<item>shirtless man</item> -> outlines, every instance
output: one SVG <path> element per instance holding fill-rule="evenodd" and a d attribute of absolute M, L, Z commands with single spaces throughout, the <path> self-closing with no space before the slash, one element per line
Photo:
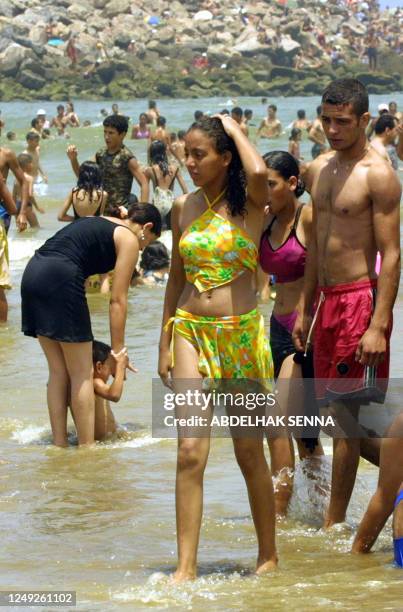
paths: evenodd
<path fill-rule="evenodd" d="M 184 166 L 185 162 L 185 142 L 184 140 L 186 133 L 184 130 L 180 130 L 177 135 L 177 138 L 171 144 L 171 150 L 173 155 L 176 159 L 179 162 L 180 166 Z"/>
<path fill-rule="evenodd" d="M 398 122 L 396 118 L 388 114 L 383 114 L 378 120 L 375 126 L 375 136 L 371 141 L 371 147 L 375 149 L 383 158 L 391 164 L 394 170 L 398 170 L 398 156 L 396 144 L 396 140 L 398 133 Z"/>
<path fill-rule="evenodd" d="M 57 108 L 57 116 L 52 119 L 50 126 L 51 128 L 54 127 L 57 129 L 59 135 L 63 135 L 65 130 L 66 120 L 65 109 L 63 105 L 58 105 Z"/>
<path fill-rule="evenodd" d="M 34 183 L 37 182 L 39 176 L 46 183 L 49 181 L 43 170 L 40 163 L 40 154 L 39 135 L 35 132 L 30 131 L 26 136 L 27 146 L 23 153 L 29 154 L 32 158 L 32 176 L 34 180 Z"/>
<path fill-rule="evenodd" d="M 127 216 L 127 208 L 132 200 L 137 198 L 131 192 L 133 177 L 141 188 L 140 201 L 147 202 L 149 195 L 148 181 L 144 175 L 136 158 L 123 142 L 128 130 L 128 123 L 127 118 L 121 115 L 110 115 L 103 121 L 104 131 L 105 147 L 95 153 L 95 160 L 101 168 L 103 179 L 103 186 L 108 195 L 108 200 L 105 215 L 117 216 L 123 218 Z M 78 178 L 80 166 L 78 159 L 78 151 L 74 144 L 67 148 L 67 153 L 74 172 Z"/>
<path fill-rule="evenodd" d="M 150 134 L 150 141 L 155 140 L 159 140 L 165 143 L 169 151 L 171 151 L 171 141 L 169 132 L 166 128 L 166 120 L 164 116 L 159 116 L 157 120 L 157 126 L 155 130 Z"/>
<path fill-rule="evenodd" d="M 0 172 L 5 181 L 7 180 L 10 169 L 14 175 L 15 179 L 19 183 L 21 191 L 21 208 L 16 221 L 19 232 L 24 231 L 27 227 L 27 219 L 26 214 L 29 197 L 29 187 L 23 172 L 18 163 L 17 157 L 13 151 L 7 148 L 0 147 Z M 10 221 L 10 215 L 7 211 L 7 207 L 3 206 L 3 202 L 0 197 L 0 219 L 2 219 L 7 233 L 8 232 Z"/>
<path fill-rule="evenodd" d="M 247 125 L 243 120 L 243 110 L 239 107 L 234 107 L 231 111 L 231 117 L 239 124 L 242 131 L 246 136 L 248 136 L 249 132 Z"/>
<path fill-rule="evenodd" d="M 282 131 L 282 125 L 280 121 L 276 118 L 277 109 L 276 105 L 273 104 L 268 106 L 267 111 L 267 117 L 262 121 L 260 126 L 257 132 L 257 137 L 268 138 L 277 138 L 281 135 Z"/>
<path fill-rule="evenodd" d="M 301 109 L 297 111 L 297 119 L 293 121 L 292 126 L 292 128 L 300 129 L 302 132 L 307 131 L 305 132 L 309 132 L 312 126 L 311 122 L 306 118 L 306 114 L 305 110 Z"/>
<path fill-rule="evenodd" d="M 326 136 L 322 126 L 321 116 L 322 108 L 321 106 L 317 106 L 317 116 L 312 125 L 308 133 L 308 138 L 314 143 L 311 150 L 312 159 L 316 159 L 320 155 L 326 151 Z"/>
<path fill-rule="evenodd" d="M 147 112 L 148 122 L 155 125 L 157 124 L 157 120 L 160 116 L 160 113 L 154 100 L 149 100 L 148 105 L 148 110 Z"/>
<path fill-rule="evenodd" d="M 332 485 L 330 503 L 325 519 L 325 528 L 344 521 L 355 481 L 362 444 L 372 442 L 363 438 L 363 431 L 357 423 L 360 405 L 371 399 L 383 403 L 389 367 L 389 345 L 392 311 L 398 288 L 400 275 L 400 233 L 399 220 L 401 187 L 395 172 L 368 144 L 365 131 L 370 117 L 368 110 L 368 95 L 364 86 L 354 79 L 340 79 L 331 83 L 323 93 L 321 118 L 326 137 L 333 150 L 320 156 L 307 167 L 304 180 L 313 202 L 312 238 L 308 249 L 304 289 L 293 334 L 297 350 L 305 350 L 309 340 L 312 310 L 316 293 L 314 361 L 317 400 L 327 403 L 337 396 L 339 402 L 331 402 L 331 409 L 340 427 L 349 437 L 333 438 Z M 375 263 L 378 250 L 382 259 L 380 274 L 376 281 Z"/>
<path fill-rule="evenodd" d="M 394 523 L 393 528 L 396 554 L 395 561 L 403 567 L 403 497 L 399 495 L 403 490 L 403 414 L 399 414 L 388 429 L 387 436 L 382 440 L 379 476 L 377 488 L 360 523 L 352 548 L 353 553 L 369 553 L 372 547 L 390 515 L 394 512 Z M 400 498 L 399 503 L 396 499 L 398 494 Z"/>
<path fill-rule="evenodd" d="M 397 119 L 400 124 L 403 120 L 403 113 L 398 111 L 398 107 L 396 102 L 392 101 L 390 101 L 388 107 L 389 105 L 389 113 Z"/>

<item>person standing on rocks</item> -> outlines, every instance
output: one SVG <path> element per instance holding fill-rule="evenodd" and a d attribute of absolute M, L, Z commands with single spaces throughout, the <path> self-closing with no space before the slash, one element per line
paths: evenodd
<path fill-rule="evenodd" d="M 131 151 L 123 144 L 128 128 L 128 121 L 126 117 L 119 115 L 110 115 L 103 121 L 104 131 L 104 136 L 106 147 L 99 150 L 95 155 L 95 160 L 101 169 L 103 180 L 103 186 L 108 195 L 108 204 L 104 214 L 123 218 L 127 218 L 127 206 L 138 199 L 131 192 L 133 177 L 141 188 L 140 201 L 147 202 L 149 195 L 148 181 L 144 175 L 137 160 Z M 75 145 L 70 145 L 67 150 L 67 154 L 70 160 L 74 172 L 78 178 L 80 165 L 78 161 L 78 152 Z"/>
<path fill-rule="evenodd" d="M 277 109 L 276 105 L 272 104 L 267 107 L 267 117 L 263 119 L 257 133 L 257 136 L 263 138 L 277 138 L 281 135 L 282 131 L 282 125 L 276 115 L 277 113 Z"/>

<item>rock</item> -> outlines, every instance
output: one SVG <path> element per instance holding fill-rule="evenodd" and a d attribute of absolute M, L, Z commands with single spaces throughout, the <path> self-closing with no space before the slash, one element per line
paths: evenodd
<path fill-rule="evenodd" d="M 301 45 L 290 37 L 284 36 L 282 36 L 281 39 L 280 47 L 286 54 L 291 53 L 295 51 L 301 47 Z"/>
<path fill-rule="evenodd" d="M 112 18 L 119 15 L 130 12 L 131 3 L 130 0 L 110 0 L 105 7 L 103 12 L 105 16 L 111 19 Z"/>
<path fill-rule="evenodd" d="M 16 43 L 10 43 L 7 47 L 3 54 L 0 55 L 0 61 L 1 71 L 3 75 L 10 76 L 14 76 L 17 74 L 19 67 L 24 59 L 25 59 L 30 55 L 31 51 L 27 48 L 20 45 Z"/>
<path fill-rule="evenodd" d="M 12 6 L 8 0 L 0 0 L 0 15 L 5 17 L 12 18 L 13 16 L 13 10 Z"/>
<path fill-rule="evenodd" d="M 29 39 L 32 43 L 40 45 L 42 45 L 46 44 L 47 40 L 47 39 L 44 27 L 36 25 L 29 29 Z"/>
<path fill-rule="evenodd" d="M 46 76 L 46 69 L 43 63 L 33 58 L 28 58 L 23 61 L 20 67 L 21 72 L 29 71 L 41 76 L 44 77 Z"/>
<path fill-rule="evenodd" d="M 104 9 L 108 2 L 108 0 L 93 0 L 94 6 L 97 9 Z"/>
<path fill-rule="evenodd" d="M 81 20 L 85 21 L 87 19 L 89 12 L 87 7 L 80 4 L 75 4 L 70 5 L 67 10 L 68 14 L 69 15 L 71 19 Z"/>
<path fill-rule="evenodd" d="M 162 44 L 166 44 L 171 43 L 175 41 L 175 33 L 173 29 L 168 27 L 166 28 L 162 28 L 162 29 L 158 31 L 158 38 L 160 43 Z"/>
<path fill-rule="evenodd" d="M 37 74 L 36 74 L 29 70 L 27 70 L 18 75 L 17 80 L 20 84 L 27 88 L 31 90 L 38 90 L 45 86 L 46 82 L 45 78 Z"/>

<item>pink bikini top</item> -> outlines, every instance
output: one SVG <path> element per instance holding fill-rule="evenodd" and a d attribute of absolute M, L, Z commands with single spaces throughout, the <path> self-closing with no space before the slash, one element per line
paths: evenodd
<path fill-rule="evenodd" d="M 260 242 L 259 257 L 260 264 L 263 270 L 268 274 L 275 275 L 277 283 L 286 283 L 295 281 L 303 277 L 304 273 L 306 257 L 306 248 L 298 239 L 296 231 L 303 204 L 297 210 L 293 226 L 286 240 L 279 248 L 273 249 L 270 243 L 270 239 L 271 229 L 277 217 L 273 218 L 270 224 L 263 234 Z"/>

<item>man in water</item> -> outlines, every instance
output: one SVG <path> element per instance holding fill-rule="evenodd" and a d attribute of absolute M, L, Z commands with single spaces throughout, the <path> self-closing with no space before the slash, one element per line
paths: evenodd
<path fill-rule="evenodd" d="M 388 114 L 383 114 L 378 120 L 375 127 L 375 136 L 371 141 L 371 145 L 386 161 L 390 162 L 394 170 L 398 170 L 399 163 L 396 143 L 396 139 L 398 134 L 398 122 L 396 118 Z"/>
<path fill-rule="evenodd" d="M 65 107 L 61 104 L 57 106 L 57 113 L 56 117 L 53 118 L 50 125 L 51 128 L 54 127 L 57 129 L 59 135 L 64 135 L 64 132 L 66 124 L 66 120 Z"/>
<path fill-rule="evenodd" d="M 321 115 L 322 107 L 318 105 L 317 110 L 317 116 L 312 125 L 308 133 L 308 138 L 314 143 L 311 150 L 312 159 L 316 159 L 320 155 L 326 151 L 326 138 L 325 133 L 322 126 Z"/>
<path fill-rule="evenodd" d="M 257 133 L 257 137 L 268 138 L 277 138 L 281 135 L 282 131 L 282 125 L 280 121 L 276 118 L 277 109 L 276 105 L 273 104 L 268 106 L 267 111 L 267 117 L 263 119 Z"/>
<path fill-rule="evenodd" d="M 157 126 L 155 130 L 150 135 L 150 141 L 155 140 L 159 140 L 165 143 L 166 147 L 170 152 L 171 143 L 170 134 L 166 126 L 166 118 L 160 115 L 157 120 Z"/>
<path fill-rule="evenodd" d="M 16 156 L 14 152 L 8 148 L 0 147 L 0 172 L 5 181 L 7 180 L 10 169 L 19 185 L 21 190 L 21 209 L 16 221 L 19 231 L 24 231 L 27 226 L 27 219 L 26 214 L 29 197 L 29 186 L 24 177 L 24 173 L 20 167 Z M 0 218 L 3 222 L 7 233 L 9 228 L 11 217 L 0 198 Z"/>
<path fill-rule="evenodd" d="M 249 131 L 247 126 L 243 121 L 243 110 L 239 107 L 234 107 L 231 111 L 231 116 L 240 126 L 243 133 L 247 136 L 248 136 Z"/>
<path fill-rule="evenodd" d="M 303 132 L 305 131 L 308 132 L 311 128 L 312 124 L 311 123 L 306 117 L 306 113 L 304 109 L 301 109 L 297 111 L 297 119 L 293 121 L 292 126 L 292 128 L 299 129 Z"/>
<path fill-rule="evenodd" d="M 157 124 L 157 120 L 160 116 L 160 113 L 154 100 L 149 100 L 148 105 L 148 110 L 146 114 L 148 118 L 148 123 L 154 124 L 155 125 Z"/>
<path fill-rule="evenodd" d="M 95 160 L 100 167 L 103 177 L 103 186 L 108 195 L 108 201 L 105 214 L 127 217 L 127 207 L 136 198 L 131 193 L 133 178 L 137 181 L 141 191 L 140 201 L 147 202 L 149 194 L 148 182 L 143 173 L 137 160 L 131 151 L 123 144 L 128 128 L 128 122 L 126 117 L 119 115 L 110 115 L 103 121 L 104 131 L 104 136 L 106 147 L 99 150 L 95 155 Z M 71 163 L 73 170 L 78 178 L 80 165 L 78 161 L 78 152 L 75 145 L 70 145 L 66 151 Z"/>
<path fill-rule="evenodd" d="M 313 202 L 312 238 L 308 248 L 304 287 L 293 335 L 297 350 L 306 350 L 312 326 L 312 311 L 316 294 L 315 318 L 314 366 L 317 399 L 324 404 L 330 403 L 333 414 L 346 437 L 334 437 L 331 497 L 325 520 L 325 528 L 343 522 L 354 485 L 361 450 L 364 444 L 370 445 L 371 440 L 363 439 L 363 430 L 358 424 L 359 406 L 372 400 L 383 403 L 389 371 L 389 344 L 392 322 L 392 311 L 400 280 L 400 183 L 390 164 L 368 145 L 366 131 L 370 116 L 367 90 L 358 80 L 340 79 L 331 83 L 323 93 L 321 118 L 326 137 L 333 150 L 318 157 L 305 171 L 304 180 Z M 375 263 L 378 250 L 382 261 L 378 280 L 375 271 Z"/>

